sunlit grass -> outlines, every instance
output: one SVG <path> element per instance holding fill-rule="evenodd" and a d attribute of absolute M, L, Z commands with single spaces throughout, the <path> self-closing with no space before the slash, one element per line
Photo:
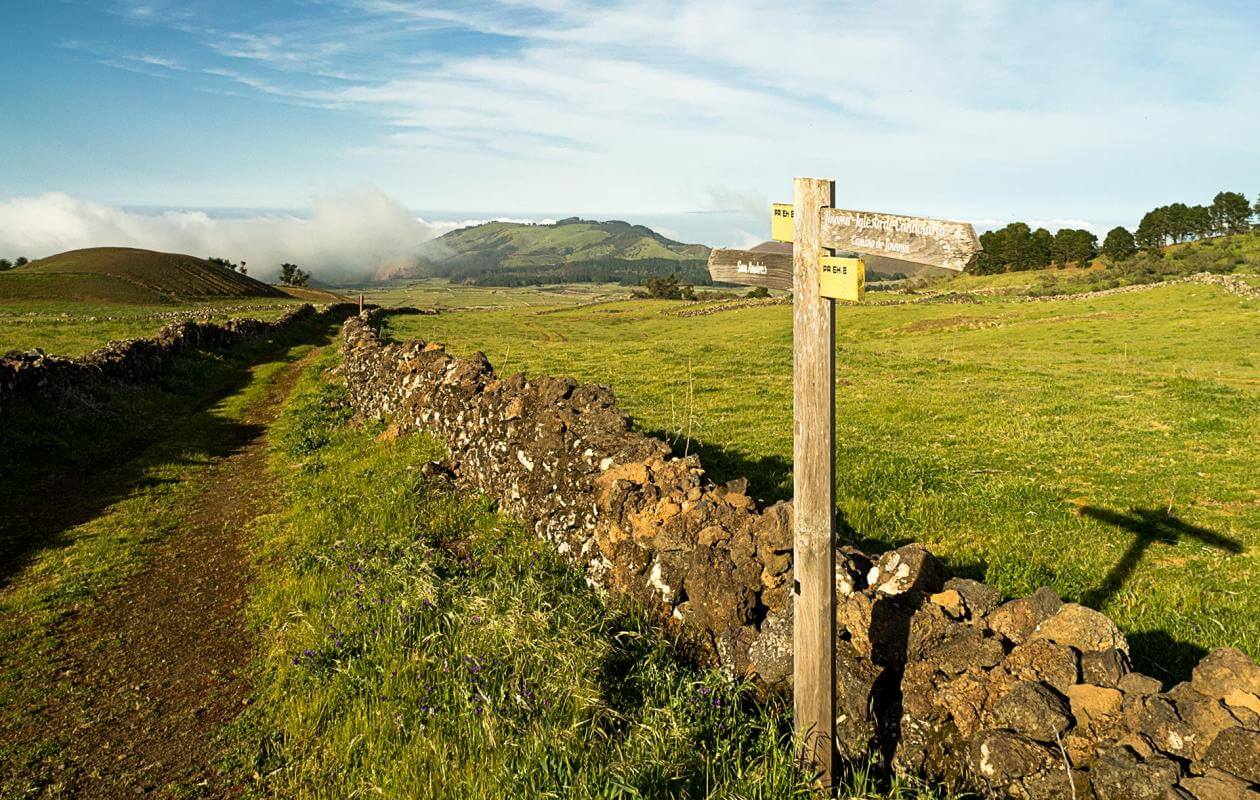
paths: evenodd
<path fill-rule="evenodd" d="M 681 662 L 673 646 L 634 610 L 598 596 L 552 548 L 481 502 L 424 478 L 417 467 L 444 454 L 421 434 L 386 443 L 347 424 L 342 389 L 329 383 L 316 365 L 300 385 L 288 410 L 274 430 L 274 475 L 286 487 L 287 510 L 266 522 L 255 534 L 259 585 L 249 612 L 266 645 L 257 704 L 241 732 L 240 768 L 257 775 L 259 794 L 289 797 L 661 797 L 780 798 L 808 796 L 805 777 L 794 765 L 788 708 L 781 702 L 757 704 L 745 687 Z M 881 797 L 868 773 L 858 770 L 844 796 Z M 895 786 L 891 797 L 927 796 L 911 786 Z"/>
<path fill-rule="evenodd" d="M 479 308 L 556 307 L 576 305 L 628 297 L 634 289 L 616 284 L 571 284 L 547 286 L 510 288 L 456 284 L 444 279 L 420 279 L 383 287 L 366 287 L 362 289 L 346 290 L 346 294 L 352 295 L 362 291 L 367 302 L 387 306 L 412 306 L 424 308 Z"/>
<path fill-rule="evenodd" d="M 100 347 L 110 340 L 153 336 L 165 325 L 175 321 L 166 315 L 182 314 L 221 323 L 229 319 L 243 317 L 270 320 L 278 318 L 304 302 L 295 298 L 266 298 L 253 301 L 237 299 L 202 303 L 146 305 L 36 300 L 6 300 L 0 310 L 0 355 L 13 350 L 24 351 L 36 348 L 55 355 L 80 356 Z"/>
<path fill-rule="evenodd" d="M 1181 285 L 1086 300 L 1037 303 L 995 298 L 981 303 L 845 307 L 837 309 L 837 496 L 850 539 L 873 549 L 920 540 L 962 571 L 1016 596 L 1046 583 L 1066 597 L 1091 602 L 1113 615 L 1131 637 L 1140 668 L 1166 679 L 1184 676 L 1202 649 L 1231 644 L 1260 656 L 1260 584 L 1255 551 L 1260 525 L 1260 303 L 1206 285 Z M 791 495 L 791 320 L 789 307 L 760 308 L 682 319 L 669 302 L 632 301 L 542 314 L 530 309 L 394 318 L 387 323 L 390 335 L 442 341 L 456 354 L 483 350 L 501 374 L 566 375 L 611 386 L 640 429 L 659 433 L 700 455 L 716 479 L 750 476 L 755 493 L 768 500 Z M 1208 539 L 1163 528 L 1137 531 L 1077 512 L 1091 506 L 1126 515 L 1130 509 L 1158 510 L 1218 535 Z M 1131 549 L 1139 554 L 1131 572 L 1125 568 Z"/>

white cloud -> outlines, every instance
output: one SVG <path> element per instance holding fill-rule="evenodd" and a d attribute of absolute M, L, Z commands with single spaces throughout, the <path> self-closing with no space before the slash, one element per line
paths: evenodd
<path fill-rule="evenodd" d="M 708 199 L 705 210 L 712 211 L 737 211 L 761 217 L 767 214 L 773 202 L 765 195 L 756 191 L 743 191 L 720 186 L 714 186 L 707 189 Z"/>
<path fill-rule="evenodd" d="M 1193 25 L 1175 22 L 1190 13 L 1176 2 L 1162 2 L 1149 13 L 1136 14 L 1125 3 L 1072 0 L 1047 9 L 1008 0 L 983 0 L 947 5 L 924 0 L 897 5 L 824 2 L 754 6 L 707 0 L 641 0 L 611 3 L 576 0 L 488 0 L 472 3 L 343 0 L 369 32 L 340 50 L 328 51 L 326 29 L 290 25 L 280 33 L 229 36 L 237 55 L 282 64 L 291 52 L 305 63 L 378 63 L 375 73 L 345 84 L 277 83 L 246 72 L 220 73 L 267 93 L 378 118 L 388 127 L 378 140 L 352 148 L 367 170 L 405 162 L 414 169 L 464 168 L 473 163 L 504 176 L 506 200 L 526 203 L 546 193 L 542 207 L 579 204 L 594 209 L 688 207 L 716 182 L 735 179 L 758 194 L 780 196 L 794 174 L 834 175 L 862 201 L 888 210 L 961 216 L 972 212 L 958 196 L 975 194 L 963 181 L 980 181 L 999 196 L 987 204 L 999 214 L 1048 216 L 1050 200 L 1010 202 L 1006 179 L 1032 187 L 1069 181 L 1171 158 L 1185 146 L 1166 134 L 1195 120 L 1193 151 L 1242 152 L 1236 131 L 1259 121 L 1256 85 L 1244 79 L 1256 56 L 1242 56 L 1235 68 L 1221 71 L 1203 50 L 1244 53 L 1251 33 L 1228 15 L 1198 7 Z M 375 57 L 433 29 L 471 31 L 512 41 L 510 46 L 445 50 L 426 46 L 410 65 Z M 617 187 L 620 200 L 604 201 L 599 184 Z"/>
<path fill-rule="evenodd" d="M 1182 0 L 1068 0 L 1048 5 L 1006 0 L 910 0 L 896 4 L 809 0 L 787 5 L 713 0 L 324 0 L 295 14 L 259 18 L 163 0 L 124 0 L 136 27 L 187 27 L 193 15 L 199 52 L 178 51 L 182 79 L 238 89 L 368 122 L 350 139 L 306 135 L 344 175 L 361 175 L 422 207 L 547 209 L 582 208 L 591 213 L 708 208 L 712 186 L 736 186 L 745 194 L 783 199 L 793 175 L 833 175 L 843 203 L 884 210 L 958 217 L 1078 217 L 1131 220 L 1150 206 L 1173 199 L 1196 201 L 1260 167 L 1256 150 L 1241 132 L 1260 128 L 1259 17 L 1236 3 L 1205 4 Z M 271 177 L 269 188 L 303 186 L 298 176 Z M 494 184 L 493 202 L 486 201 L 486 180 Z"/>
<path fill-rule="evenodd" d="M 182 70 L 183 66 L 175 59 L 149 54 L 141 54 L 131 57 L 136 61 L 149 65 L 162 67 L 172 70 Z"/>
<path fill-rule="evenodd" d="M 435 226 L 418 219 L 393 199 L 376 190 L 362 189 L 313 200 L 309 219 L 286 215 L 264 215 L 245 218 L 217 218 L 200 211 L 135 212 L 55 193 L 0 202 L 0 252 L 10 258 L 20 255 L 33 259 L 72 249 L 102 246 L 126 246 L 246 261 L 251 275 L 265 279 L 277 276 L 281 262 L 295 262 L 323 280 L 338 281 L 361 280 L 411 261 L 420 245 L 442 232 L 446 225 Z"/>

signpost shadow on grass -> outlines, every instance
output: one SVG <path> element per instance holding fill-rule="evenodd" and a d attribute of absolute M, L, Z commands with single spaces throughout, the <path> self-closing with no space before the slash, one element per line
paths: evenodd
<path fill-rule="evenodd" d="M 1086 505 L 1079 510 L 1080 514 L 1134 533 L 1135 539 L 1106 577 L 1101 585 L 1085 594 L 1081 600 L 1084 604 L 1097 609 L 1114 597 L 1133 572 L 1148 548 L 1157 541 L 1174 545 L 1186 537 L 1195 538 L 1207 545 L 1234 555 L 1244 552 L 1239 542 L 1206 528 L 1185 522 L 1166 510 L 1137 508 L 1124 513 Z"/>
<path fill-rule="evenodd" d="M 1082 604 L 1098 609 L 1116 595 L 1133 573 L 1148 548 L 1156 542 L 1175 544 L 1189 537 L 1232 555 L 1242 554 L 1244 548 L 1238 541 L 1206 528 L 1186 522 L 1164 509 L 1136 508 L 1124 513 L 1086 505 L 1079 510 L 1080 514 L 1133 533 L 1135 538 L 1118 562 L 1111 569 L 1101 585 L 1082 596 Z M 1170 681 L 1188 678 L 1190 670 L 1206 652 L 1202 647 L 1177 641 L 1165 631 L 1146 631 L 1127 634 L 1133 657 L 1144 666 L 1156 669 Z"/>

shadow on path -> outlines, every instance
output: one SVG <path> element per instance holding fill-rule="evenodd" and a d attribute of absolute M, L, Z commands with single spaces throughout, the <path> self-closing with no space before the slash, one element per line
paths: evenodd
<path fill-rule="evenodd" d="M 93 387 L 92 394 L 76 403 L 33 402 L 8 410 L 0 420 L 0 447 L 13 461 L 3 469 L 4 490 L 0 494 L 0 592 L 44 551 L 70 544 L 69 531 L 99 516 L 106 508 L 139 490 L 172 480 L 148 474 L 158 466 L 180 464 L 207 464 L 236 453 L 264 430 L 257 424 L 232 420 L 214 413 L 215 405 L 249 385 L 254 367 L 282 358 L 287 350 L 301 344 L 326 345 L 336 332 L 336 324 L 320 320 L 299 325 L 271 339 L 241 345 L 218 352 L 195 352 L 180 357 L 161 378 L 140 385 Z"/>

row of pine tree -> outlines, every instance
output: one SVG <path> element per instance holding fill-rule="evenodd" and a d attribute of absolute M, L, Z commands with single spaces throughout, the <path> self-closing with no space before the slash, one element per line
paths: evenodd
<path fill-rule="evenodd" d="M 1243 193 L 1224 191 L 1217 194 L 1210 205 L 1189 206 L 1181 202 L 1152 209 L 1144 215 L 1135 233 L 1120 225 L 1109 231 L 1100 248 L 1096 235 L 1087 230 L 1064 228 L 1052 234 L 1045 228 L 1032 229 L 1024 222 L 1014 222 L 1001 229 L 982 234 L 979 239 L 984 249 L 973 268 L 974 272 L 984 274 L 1045 268 L 1052 265 L 1086 264 L 1101 254 L 1114 262 L 1124 261 L 1142 250 L 1155 250 L 1166 245 L 1217 236 L 1246 233 L 1252 229 L 1254 220 L 1260 220 L 1260 196 L 1252 205 Z"/>

